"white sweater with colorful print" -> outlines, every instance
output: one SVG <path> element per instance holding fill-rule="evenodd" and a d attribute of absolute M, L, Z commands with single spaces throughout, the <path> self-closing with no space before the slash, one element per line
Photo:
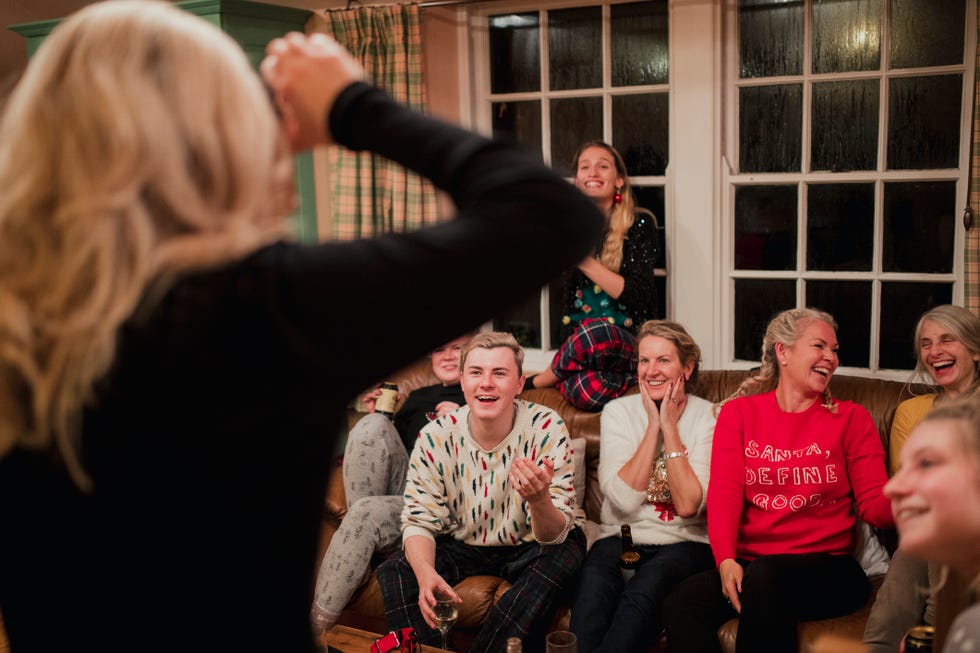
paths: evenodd
<path fill-rule="evenodd" d="M 528 505 L 511 485 L 509 475 L 511 462 L 517 457 L 526 457 L 537 463 L 547 457 L 554 463 L 554 473 L 550 491 L 552 504 L 564 514 L 570 527 L 581 520 L 581 511 L 575 510 L 574 469 L 569 435 L 565 425 L 557 413 L 542 405 L 517 400 L 514 427 L 504 440 L 490 451 L 484 450 L 472 438 L 468 428 L 469 408 L 465 406 L 428 424 L 421 432 L 410 457 L 402 519 L 403 540 L 418 535 L 431 537 L 448 534 L 464 543 L 475 546 L 510 546 L 534 541 Z"/>

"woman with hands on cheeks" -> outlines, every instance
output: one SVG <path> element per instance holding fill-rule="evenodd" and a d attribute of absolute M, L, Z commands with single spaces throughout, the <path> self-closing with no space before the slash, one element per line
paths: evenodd
<path fill-rule="evenodd" d="M 638 361 L 639 393 L 610 401 L 601 416 L 599 481 L 604 494 L 601 512 L 601 538 L 593 545 L 586 559 L 571 618 L 571 630 L 577 634 L 580 653 L 643 650 L 651 639 L 660 637 L 663 601 L 672 588 L 689 575 L 712 568 L 712 560 L 703 510 L 715 418 L 712 404 L 688 393 L 688 387 L 696 387 L 701 350 L 680 323 L 663 320 L 646 321 L 638 332 Z M 633 576 L 626 581 L 619 565 L 621 524 L 629 524 L 641 560 Z"/>
<path fill-rule="evenodd" d="M 723 406 L 715 428 L 711 460 L 711 482 L 707 496 L 708 531 L 717 569 L 698 574 L 681 583 L 668 599 L 666 609 L 668 650 L 689 653 L 721 650 L 716 631 L 726 620 L 739 616 L 736 652 L 798 651 L 798 622 L 804 620 L 824 619 L 852 612 L 865 604 L 871 588 L 862 567 L 852 555 L 855 512 L 874 527 L 887 528 L 895 524 L 882 489 L 887 479 L 880 436 L 867 410 L 853 402 L 832 400 L 828 385 L 838 366 L 836 324 L 829 314 L 809 308 L 783 311 L 769 323 L 763 342 L 760 373 L 747 379 Z M 748 394 L 773 387 L 769 392 Z"/>

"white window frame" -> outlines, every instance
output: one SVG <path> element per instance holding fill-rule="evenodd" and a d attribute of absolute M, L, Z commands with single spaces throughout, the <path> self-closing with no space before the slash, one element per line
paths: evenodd
<path fill-rule="evenodd" d="M 612 143 L 612 96 L 646 93 L 667 93 L 670 99 L 670 83 L 625 87 L 612 87 L 612 67 L 610 55 L 609 20 L 611 4 L 622 4 L 608 0 L 569 0 L 545 2 L 517 1 L 512 2 L 496 2 L 477 5 L 470 9 L 469 21 L 472 55 L 471 81 L 469 85 L 471 112 L 475 126 L 486 134 L 492 131 L 491 104 L 502 100 L 515 101 L 536 101 L 541 103 L 541 132 L 542 156 L 546 164 L 551 164 L 551 124 L 550 101 L 554 99 L 601 96 L 603 105 L 602 139 Z M 488 17 L 492 15 L 538 11 L 542 35 L 540 41 L 541 89 L 550 88 L 548 64 L 547 12 L 558 9 L 601 6 L 603 63 L 602 85 L 588 90 L 535 91 L 522 93 L 495 94 L 490 92 L 489 40 Z M 561 343 L 551 342 L 551 322 L 549 312 L 550 290 L 545 286 L 541 291 L 538 307 L 541 323 L 542 349 L 527 349 L 525 353 L 525 366 L 530 370 L 546 369 L 554 356 L 555 350 Z M 630 183 L 634 186 L 664 186 L 665 205 L 669 197 L 670 167 L 664 175 L 630 175 Z M 666 276 L 666 268 L 657 268 L 655 275 Z M 668 278 L 667 298 L 672 296 Z"/>
<path fill-rule="evenodd" d="M 742 369 L 754 367 L 758 362 L 734 359 L 734 278 L 759 277 L 758 273 L 735 272 L 733 252 L 733 183 L 787 183 L 787 175 L 734 174 L 731 165 L 737 139 L 737 84 L 738 50 L 734 35 L 737 24 L 737 2 L 671 0 L 669 4 L 669 126 L 670 161 L 663 179 L 666 219 L 667 316 L 684 324 L 701 347 L 704 369 Z M 490 14 L 594 5 L 598 2 L 541 0 L 534 2 L 502 1 L 460 6 L 460 50 L 468 57 L 460 69 L 461 115 L 470 117 L 472 127 L 490 133 L 488 45 L 486 18 Z M 882 184 L 886 181 L 952 179 L 957 180 L 956 206 L 966 207 L 969 167 L 969 137 L 961 139 L 959 167 L 955 174 L 943 170 L 882 172 L 876 182 L 875 253 L 872 273 L 799 273 L 797 294 L 802 296 L 804 279 L 864 278 L 873 273 L 873 322 L 879 324 L 881 282 L 907 280 L 909 274 L 880 272 L 882 228 L 881 203 Z M 961 134 L 971 134 L 976 47 L 976 4 L 967 0 L 964 65 L 947 68 L 961 72 L 964 84 Z M 962 304 L 964 288 L 963 234 L 957 217 L 954 268 L 947 278 L 953 282 L 953 302 Z M 867 173 L 800 173 L 798 180 L 808 182 L 867 179 Z M 841 373 L 906 380 L 908 371 L 841 367 Z M 527 366 L 531 371 L 548 366 L 554 350 L 528 350 Z M 879 167 L 884 165 L 887 126 L 881 121 L 879 143 Z M 804 161 L 809 161 L 809 106 L 804 123 Z M 542 142 L 550 144 L 550 127 L 542 114 Z M 877 363 L 879 342 L 876 328 L 872 346 L 872 365 Z M 885 76 L 914 75 L 917 71 L 883 71 Z M 541 311 L 547 319 L 547 295 L 542 296 Z M 887 94 L 882 93 L 880 111 L 886 112 Z M 650 178 L 634 178 L 637 185 L 646 185 Z M 798 202 L 806 202 L 801 192 Z"/>
<path fill-rule="evenodd" d="M 955 237 L 953 271 L 947 274 L 929 274 L 882 272 L 883 210 L 884 183 L 896 181 L 956 181 L 956 205 L 958 209 L 967 205 L 976 46 L 976 2 L 966 0 L 964 64 L 894 71 L 888 69 L 887 37 L 889 0 L 882 0 L 885 16 L 882 24 L 881 67 L 878 71 L 832 74 L 814 74 L 810 72 L 811 50 L 804 46 L 803 74 L 781 77 L 739 79 L 738 75 L 739 57 L 737 34 L 738 18 L 738 0 L 726 0 L 726 135 L 721 179 L 722 185 L 722 212 L 723 274 L 720 285 L 723 290 L 721 313 L 725 318 L 722 360 L 726 369 L 749 369 L 759 362 L 735 359 L 734 334 L 735 320 L 734 289 L 735 279 L 795 279 L 798 306 L 805 298 L 806 280 L 856 280 L 872 282 L 872 295 L 870 367 L 840 367 L 839 373 L 907 381 L 910 370 L 879 369 L 881 283 L 892 281 L 918 281 L 953 282 L 953 303 L 962 305 L 964 293 L 964 231 L 957 216 L 954 226 Z M 803 83 L 802 155 L 803 169 L 808 169 L 810 157 L 811 82 L 880 78 L 878 163 L 877 170 L 856 172 L 736 173 L 738 134 L 738 89 L 747 86 L 787 83 Z M 959 167 L 955 169 L 886 171 L 888 79 L 942 73 L 961 73 L 963 81 Z M 806 255 L 806 184 L 819 182 L 840 183 L 850 181 L 874 182 L 875 186 L 874 243 L 872 270 L 868 272 L 809 272 L 804 270 Z M 761 185 L 766 184 L 798 184 L 797 267 L 795 271 L 762 272 L 734 270 L 734 197 L 736 185 Z M 805 41 L 809 44 L 812 22 L 812 2 L 806 0 Z M 839 321 L 847 316 L 835 316 Z"/>

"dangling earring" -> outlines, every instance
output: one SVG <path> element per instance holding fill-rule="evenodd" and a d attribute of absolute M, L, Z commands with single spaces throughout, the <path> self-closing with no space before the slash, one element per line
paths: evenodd
<path fill-rule="evenodd" d="M 617 188 L 615 193 L 613 199 L 614 204 L 618 204 L 622 203 L 623 199 L 623 197 L 621 193 L 621 188 Z"/>

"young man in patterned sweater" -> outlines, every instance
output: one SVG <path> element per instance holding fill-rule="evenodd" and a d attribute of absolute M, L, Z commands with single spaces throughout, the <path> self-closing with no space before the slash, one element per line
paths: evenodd
<path fill-rule="evenodd" d="M 568 592 L 585 555 L 585 540 L 575 506 L 572 452 L 566 427 L 558 415 L 546 407 L 516 399 L 523 386 L 523 351 L 510 333 L 480 333 L 463 348 L 460 363 L 466 406 L 430 423 L 423 429 L 410 458 L 402 517 L 403 551 L 386 561 L 378 571 L 389 628 L 413 627 L 423 643 L 439 644 L 433 610 L 437 590 L 460 600 L 452 587 L 468 576 L 493 575 L 505 578 L 513 585 L 490 610 L 473 644 L 472 651 L 503 651 L 507 637 L 522 637 L 525 650 L 543 649 L 543 635 L 563 594 Z"/>

